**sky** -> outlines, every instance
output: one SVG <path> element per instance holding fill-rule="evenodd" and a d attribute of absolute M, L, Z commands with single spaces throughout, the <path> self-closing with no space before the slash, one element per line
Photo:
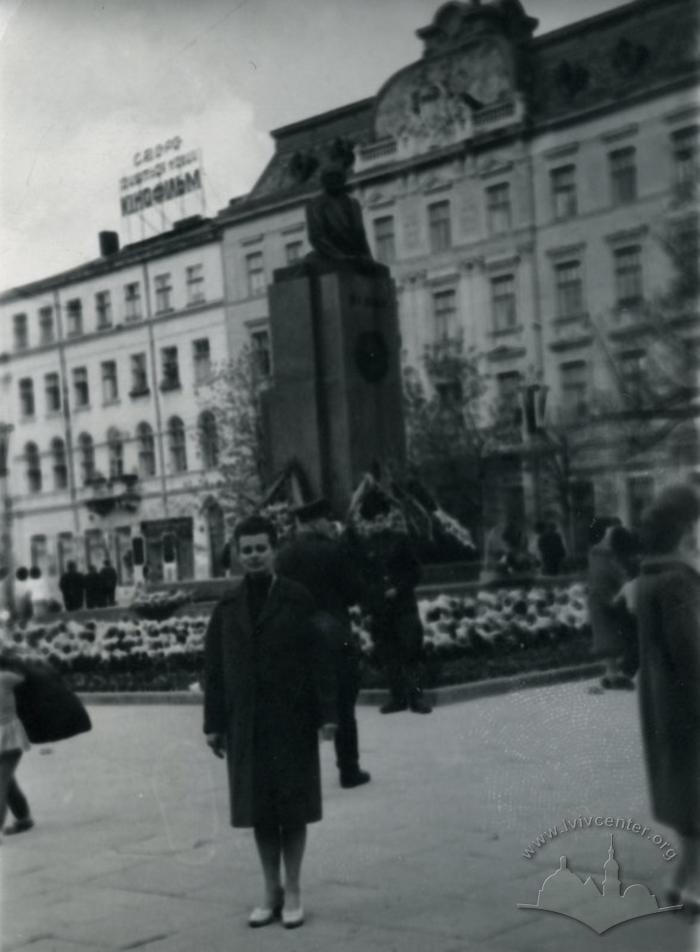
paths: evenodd
<path fill-rule="evenodd" d="M 98 231 L 118 230 L 122 243 L 142 237 L 120 217 L 119 178 L 133 171 L 133 153 L 180 135 L 188 149 L 202 149 L 207 214 L 214 214 L 236 196 L 249 192 L 273 151 L 269 130 L 374 94 L 393 73 L 421 56 L 421 44 L 414 31 L 431 22 L 440 0 L 31 0 L 0 0 L 0 290 L 74 267 L 98 255 Z M 527 13 L 540 19 L 538 34 L 619 5 L 619 0 L 523 0 Z"/>

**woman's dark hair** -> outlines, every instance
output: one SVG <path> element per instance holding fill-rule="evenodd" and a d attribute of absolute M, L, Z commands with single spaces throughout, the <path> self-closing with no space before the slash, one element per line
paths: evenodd
<path fill-rule="evenodd" d="M 690 485 L 682 484 L 669 487 L 661 492 L 645 513 L 642 522 L 642 541 L 645 551 L 656 554 L 667 554 L 673 552 L 678 546 L 683 536 L 694 523 L 700 520 L 700 496 Z"/>
<path fill-rule="evenodd" d="M 614 555 L 623 561 L 632 558 L 638 554 L 639 550 L 639 541 L 637 536 L 622 526 L 615 526 L 610 530 L 609 541 L 610 547 Z"/>
<path fill-rule="evenodd" d="M 234 528 L 234 536 L 237 546 L 242 536 L 247 536 L 265 534 L 268 536 L 271 546 L 275 546 L 277 542 L 277 531 L 274 523 L 262 516 L 258 515 L 252 515 L 240 521 Z"/>
<path fill-rule="evenodd" d="M 41 569 L 37 566 L 32 566 L 29 571 L 29 578 L 36 579 L 41 577 Z"/>
<path fill-rule="evenodd" d="M 15 574 L 18 581 L 25 581 L 29 577 L 29 573 L 26 567 L 22 566 L 17 569 Z"/>

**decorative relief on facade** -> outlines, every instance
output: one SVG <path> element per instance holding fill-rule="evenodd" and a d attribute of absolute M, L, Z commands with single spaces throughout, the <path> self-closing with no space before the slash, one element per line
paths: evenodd
<path fill-rule="evenodd" d="M 461 49 L 414 65 L 400 72 L 387 84 L 379 95 L 375 121 L 375 135 L 379 139 L 389 136 L 399 140 L 413 140 L 418 150 L 451 143 L 470 135 L 472 114 L 489 105 L 509 100 L 514 92 L 512 63 L 504 44 L 495 38 L 486 38 Z"/>
<path fill-rule="evenodd" d="M 466 182 L 459 188 L 457 202 L 460 230 L 463 236 L 472 237 L 477 236 L 481 229 L 480 207 L 475 185 L 471 182 Z"/>
<path fill-rule="evenodd" d="M 406 210 L 403 217 L 403 240 L 404 246 L 407 251 L 414 251 L 419 249 L 421 244 L 420 221 L 417 209 L 409 207 Z"/>

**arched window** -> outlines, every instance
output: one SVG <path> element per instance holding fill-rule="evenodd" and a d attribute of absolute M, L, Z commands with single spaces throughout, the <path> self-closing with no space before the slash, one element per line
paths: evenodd
<path fill-rule="evenodd" d="M 205 469 L 212 469 L 217 467 L 219 463 L 219 454 L 218 435 L 215 417 L 212 411 L 209 410 L 201 412 L 198 423 L 198 431 L 202 460 Z"/>
<path fill-rule="evenodd" d="M 123 475 L 123 442 L 121 434 L 117 428 L 111 427 L 107 434 L 107 438 L 109 469 L 109 474 L 110 478 L 117 478 Z"/>
<path fill-rule="evenodd" d="M 81 433 L 78 438 L 78 446 L 82 481 L 83 485 L 87 484 L 95 475 L 95 466 L 94 445 L 92 437 L 86 433 Z"/>
<path fill-rule="evenodd" d="M 177 473 L 187 471 L 186 437 L 184 423 L 179 417 L 172 417 L 168 423 L 168 440 L 171 468 L 172 471 Z"/>
<path fill-rule="evenodd" d="M 52 460 L 54 489 L 58 490 L 65 489 L 68 483 L 68 472 L 65 445 L 61 438 L 54 438 L 51 443 L 51 450 Z"/>
<path fill-rule="evenodd" d="M 138 453 L 138 466 L 139 474 L 143 477 L 155 476 L 156 468 L 155 445 L 153 431 L 150 424 L 143 422 L 138 425 L 136 430 Z"/>
<path fill-rule="evenodd" d="M 42 477 L 40 457 L 37 444 L 30 442 L 25 445 L 25 454 L 27 486 L 30 493 L 40 492 L 42 489 Z"/>

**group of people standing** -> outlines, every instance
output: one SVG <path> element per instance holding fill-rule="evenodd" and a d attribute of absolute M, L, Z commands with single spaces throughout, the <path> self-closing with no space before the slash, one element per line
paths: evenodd
<path fill-rule="evenodd" d="M 250 927 L 261 927 L 280 919 L 287 929 L 304 924 L 300 877 L 308 824 L 322 819 L 318 737 L 334 740 L 341 787 L 348 789 L 368 783 L 372 777 L 361 767 L 355 708 L 360 682 L 359 669 L 360 647 L 350 621 L 349 606 L 359 603 L 368 613 L 378 649 L 390 675 L 391 697 L 381 710 L 386 714 L 407 710 L 426 715 L 431 711 L 422 694 L 418 672 L 422 634 L 415 595 L 420 569 L 405 535 L 387 520 L 392 504 L 378 492 L 369 492 L 351 510 L 348 530 L 338 537 L 329 504 L 323 499 L 296 509 L 297 537 L 278 551 L 275 525 L 258 515 L 240 522 L 234 533 L 235 552 L 245 576 L 215 607 L 205 638 L 204 691 L 204 734 L 215 755 L 227 758 L 232 826 L 252 827 L 264 878 L 264 900 L 249 914 Z"/>
<path fill-rule="evenodd" d="M 113 606 L 116 602 L 116 591 L 118 580 L 117 572 L 109 559 L 105 559 L 103 566 L 99 571 L 90 563 L 86 573 L 79 571 L 75 562 L 70 560 L 67 564 L 66 571 L 60 576 L 59 583 L 66 611 L 75 611 L 84 608 L 95 608 Z"/>

